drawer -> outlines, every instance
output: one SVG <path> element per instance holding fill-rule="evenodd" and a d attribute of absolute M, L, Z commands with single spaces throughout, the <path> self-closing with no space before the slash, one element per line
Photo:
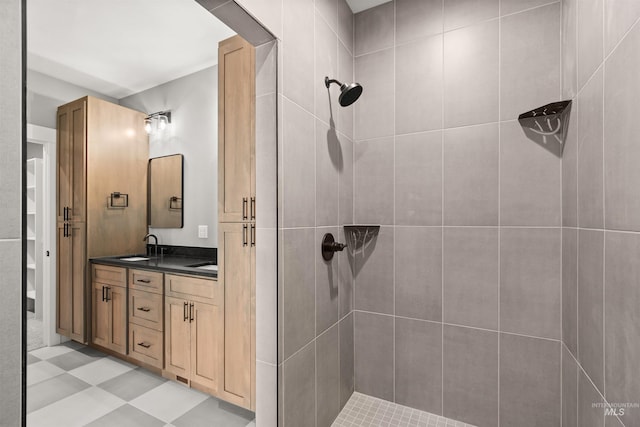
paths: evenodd
<path fill-rule="evenodd" d="M 97 264 L 92 264 L 92 280 L 95 282 L 99 282 L 104 284 L 108 284 L 116 286 L 126 287 L 126 268 Z"/>
<path fill-rule="evenodd" d="M 154 329 L 159 331 L 163 331 L 163 295 L 137 290 L 130 290 L 129 295 L 129 321 L 139 325 Z"/>
<path fill-rule="evenodd" d="M 163 332 L 130 323 L 129 328 L 129 356 L 135 359 L 156 367 L 162 369 L 163 367 L 163 356 L 164 352 L 163 337 Z"/>
<path fill-rule="evenodd" d="M 169 274 L 165 274 L 166 288 L 166 294 L 174 297 L 190 299 L 204 299 L 205 301 L 212 302 L 209 300 L 220 300 L 218 280 L 201 278 L 190 276 L 186 276 Z"/>
<path fill-rule="evenodd" d="M 163 293 L 163 273 L 144 270 L 129 269 L 129 289 L 139 290 L 161 294 Z"/>

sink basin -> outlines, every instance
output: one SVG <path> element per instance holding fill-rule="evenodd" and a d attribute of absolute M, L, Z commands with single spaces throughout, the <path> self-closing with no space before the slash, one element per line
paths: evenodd
<path fill-rule="evenodd" d="M 211 262 L 204 262 L 202 263 L 201 263 L 189 265 L 186 267 L 196 268 L 206 270 L 214 271 L 218 271 L 218 266 L 215 264 Z"/>
<path fill-rule="evenodd" d="M 149 257 L 135 256 L 130 256 L 132 257 L 127 257 L 119 258 L 120 260 L 125 261 L 146 261 L 150 259 Z"/>

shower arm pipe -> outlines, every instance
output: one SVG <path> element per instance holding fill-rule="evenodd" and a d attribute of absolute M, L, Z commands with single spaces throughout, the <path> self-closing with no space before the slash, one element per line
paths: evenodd
<path fill-rule="evenodd" d="M 325 85 L 328 89 L 330 86 L 330 84 L 335 83 L 342 87 L 343 83 L 335 79 L 330 79 L 327 77 L 325 77 Z"/>

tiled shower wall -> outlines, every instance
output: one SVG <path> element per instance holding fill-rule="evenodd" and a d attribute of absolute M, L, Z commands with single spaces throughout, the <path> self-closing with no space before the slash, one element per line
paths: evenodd
<path fill-rule="evenodd" d="M 640 358 L 640 233 L 640 199 L 638 195 L 640 148 L 636 123 L 640 110 L 640 2 L 632 0 L 563 0 L 563 97 L 574 101 L 570 131 L 563 161 L 563 321 L 563 427 L 604 426 L 640 426 L 640 378 L 637 369 Z M 619 417 L 607 415 L 599 403 L 623 406 L 624 416 L 616 407 Z"/>
<path fill-rule="evenodd" d="M 374 248 L 355 260 L 354 316 L 355 386 L 356 391 L 480 426 L 561 426 L 561 160 L 525 137 L 516 119 L 518 114 L 561 98 L 561 3 L 542 0 L 516 1 L 395 0 L 355 15 L 355 79 L 364 85 L 363 97 L 355 104 L 355 223 L 382 225 Z"/>

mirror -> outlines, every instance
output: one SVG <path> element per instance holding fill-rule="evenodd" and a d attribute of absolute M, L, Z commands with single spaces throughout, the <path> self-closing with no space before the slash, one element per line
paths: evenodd
<path fill-rule="evenodd" d="M 149 179 L 148 198 L 148 226 L 154 228 L 183 228 L 183 154 L 177 154 L 168 156 L 149 159 L 148 174 Z"/>

